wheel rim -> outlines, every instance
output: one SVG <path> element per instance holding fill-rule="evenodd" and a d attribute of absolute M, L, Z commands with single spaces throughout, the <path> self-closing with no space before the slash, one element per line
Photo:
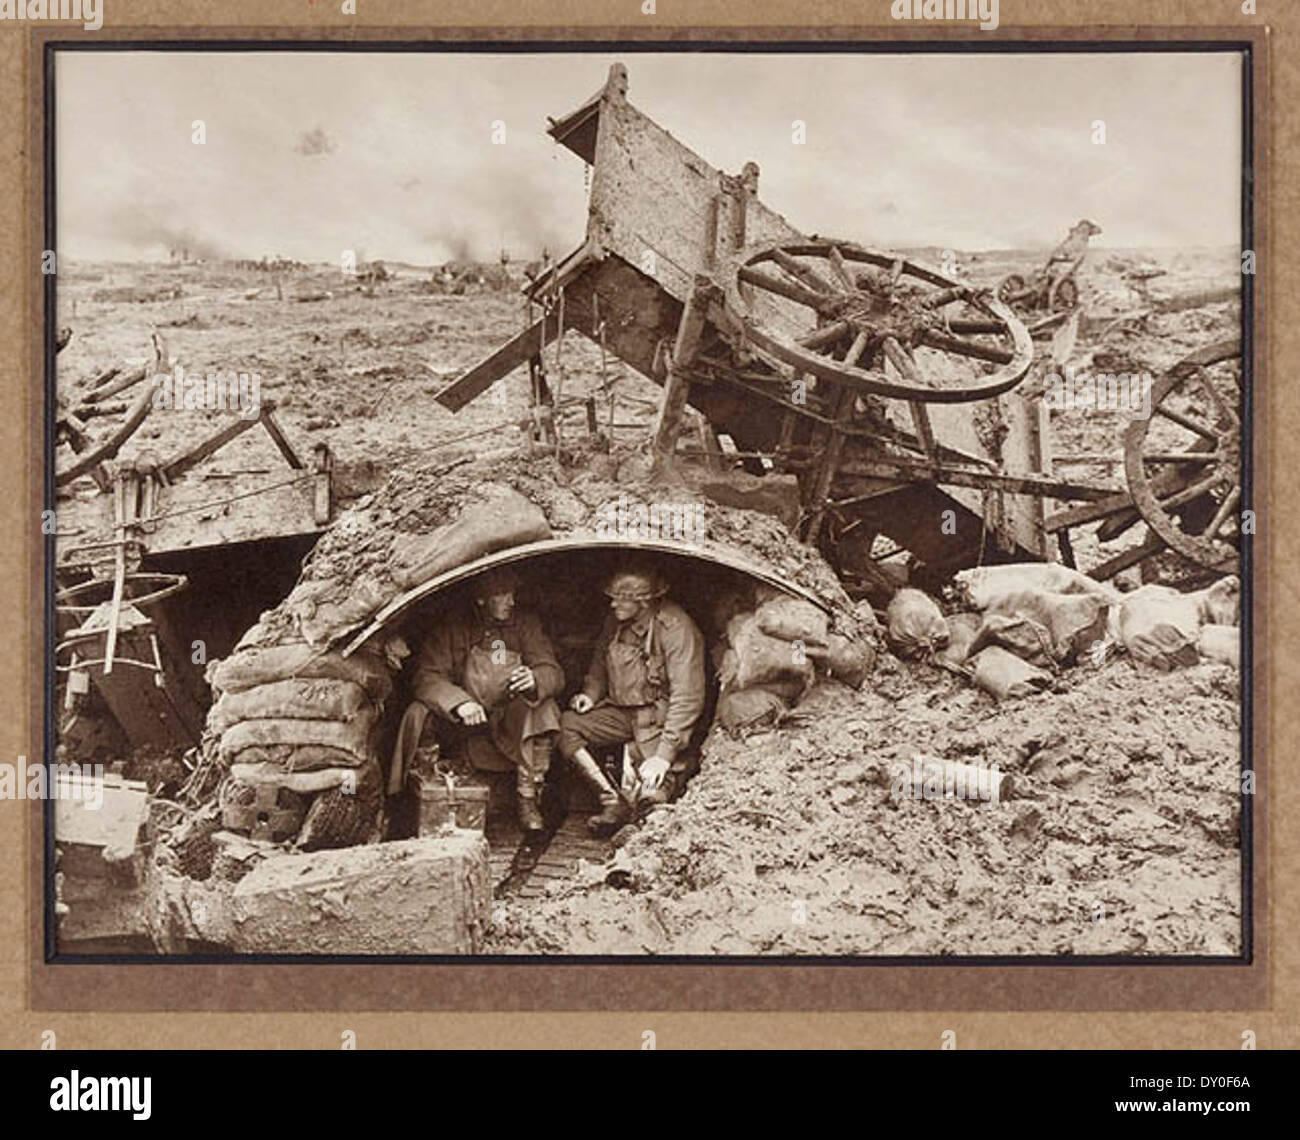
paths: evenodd
<path fill-rule="evenodd" d="M 806 242 L 768 245 L 744 251 L 727 277 L 728 301 L 742 319 L 746 340 L 772 365 L 847 386 L 860 393 L 932 403 L 962 403 L 991 398 L 1015 387 L 1028 371 L 1034 350 L 1029 334 L 1010 308 L 991 294 L 912 260 L 842 242 L 816 238 Z M 930 387 L 912 352 L 920 346 L 951 356 L 995 364 L 997 369 L 957 388 Z M 883 370 L 887 360 L 900 378 L 894 380 Z M 863 367 L 864 362 L 878 362 L 879 368 Z"/>
<path fill-rule="evenodd" d="M 1066 279 L 1058 285 L 1053 308 L 1057 310 L 1070 310 L 1076 307 L 1078 299 L 1078 291 L 1076 283 L 1070 279 Z"/>
<path fill-rule="evenodd" d="M 1016 301 L 1027 289 L 1027 284 L 1023 277 L 1016 275 L 1010 275 L 1001 282 L 998 288 L 998 299 L 1004 303 L 1009 305 Z"/>
<path fill-rule="evenodd" d="M 1240 341 L 1232 340 L 1210 345 L 1179 362 L 1152 386 L 1150 416 L 1132 423 L 1125 433 L 1125 470 L 1133 500 L 1146 523 L 1167 545 L 1205 568 L 1230 569 L 1237 562 L 1241 489 L 1240 460 Z"/>

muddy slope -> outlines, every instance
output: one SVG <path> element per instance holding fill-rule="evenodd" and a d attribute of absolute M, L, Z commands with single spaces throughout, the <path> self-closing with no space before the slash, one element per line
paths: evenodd
<path fill-rule="evenodd" d="M 1235 674 L 1227 667 L 1206 664 L 1171 675 L 1142 670 L 1125 660 L 1069 670 L 1054 691 L 999 705 L 954 677 L 884 657 L 864 692 L 824 682 L 799 706 L 797 723 L 741 743 L 712 732 L 701 771 L 678 803 L 649 818 L 606 867 L 583 866 L 577 879 L 553 885 L 544 900 L 506 901 L 489 950 L 538 953 L 919 955 L 1232 954 L 1240 951 L 1238 716 Z M 969 802 L 892 798 L 890 766 L 918 754 L 988 764 L 1013 774 L 1014 795 L 995 806 Z"/>

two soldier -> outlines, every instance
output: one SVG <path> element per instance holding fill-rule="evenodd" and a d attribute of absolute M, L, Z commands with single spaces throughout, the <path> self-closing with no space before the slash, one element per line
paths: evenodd
<path fill-rule="evenodd" d="M 471 763 L 480 768 L 515 768 L 520 823 L 528 840 L 544 830 L 537 799 L 556 746 L 597 793 L 601 810 L 587 822 L 592 834 L 608 836 L 631 818 L 635 803 L 664 803 L 678 795 L 686 774 L 682 753 L 705 702 L 704 641 L 698 627 L 680 606 L 666 598 L 666 586 L 654 571 L 631 569 L 616 574 L 606 590 L 611 606 L 581 688 L 562 715 L 555 700 L 564 688 L 564 675 L 537 614 L 515 608 L 518 580 L 508 571 L 493 571 L 478 578 L 470 611 L 441 624 L 425 642 L 416 664 L 412 703 L 400 727 L 390 792 L 399 788 L 403 758 L 409 759 L 431 709 L 467 731 Z M 591 751 L 623 746 L 623 777 L 617 790 L 606 777 Z"/>

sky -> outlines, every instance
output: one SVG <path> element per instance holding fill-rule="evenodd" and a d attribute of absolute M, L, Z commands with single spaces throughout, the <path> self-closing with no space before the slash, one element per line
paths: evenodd
<path fill-rule="evenodd" d="M 337 262 L 342 253 L 425 265 L 456 258 L 536 257 L 543 246 L 560 256 L 579 246 L 586 228 L 585 164 L 546 136 L 547 116 L 562 117 L 600 89 L 615 59 L 629 66 L 629 100 L 716 167 L 735 173 L 751 158 L 761 167 L 760 198 L 800 229 L 874 245 L 975 250 L 1053 246 L 1080 217 L 1102 225 L 1097 247 L 1222 246 L 1240 242 L 1241 57 L 1230 53 L 947 55 L 635 53 L 543 54 L 62 51 L 56 60 L 56 163 L 59 254 L 84 259 L 162 260 L 172 246 L 186 245 L 193 256 L 262 257 Z M 805 123 L 806 143 L 793 142 L 793 121 Z M 202 119 L 206 142 L 193 142 L 193 121 Z M 505 125 L 505 144 L 491 141 L 497 120 Z M 1105 123 L 1105 143 L 1094 143 L 1094 121 Z"/>

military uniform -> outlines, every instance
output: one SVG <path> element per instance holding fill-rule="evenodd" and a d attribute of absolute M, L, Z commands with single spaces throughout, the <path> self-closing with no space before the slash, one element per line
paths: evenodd
<path fill-rule="evenodd" d="M 596 703 L 589 712 L 566 711 L 562 716 L 558 749 L 571 761 L 580 748 L 631 743 L 634 763 L 638 766 L 657 754 L 670 762 L 670 773 L 655 798 L 669 799 L 679 790 L 685 770 L 679 758 L 703 709 L 705 697 L 704 642 L 699 629 L 686 612 L 674 602 L 661 599 L 637 620 L 621 623 L 610 614 L 602 628 L 582 690 Z"/>
<path fill-rule="evenodd" d="M 398 736 L 398 756 L 410 759 L 430 710 L 459 725 L 456 709 L 468 702 L 477 702 L 487 712 L 487 732 L 471 732 L 467 744 L 471 765 L 484 770 L 519 770 L 521 793 L 528 779 L 539 785 L 549 764 L 552 739 L 560 727 L 560 713 L 555 699 L 564 688 L 564 675 L 538 616 L 518 609 L 504 622 L 495 622 L 471 607 L 467 613 L 441 623 L 426 639 L 417 658 L 412 687 L 415 702 L 407 710 Z M 533 670 L 537 688 L 526 694 L 510 695 L 507 690 L 509 674 L 522 664 Z M 400 787 L 400 771 L 389 782 Z"/>

